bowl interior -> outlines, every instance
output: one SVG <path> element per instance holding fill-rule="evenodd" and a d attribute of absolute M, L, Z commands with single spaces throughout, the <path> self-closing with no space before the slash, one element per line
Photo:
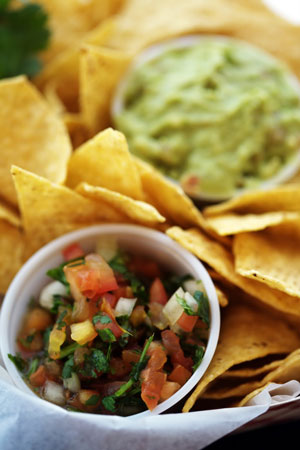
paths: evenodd
<path fill-rule="evenodd" d="M 23 380 L 19 372 L 7 356 L 8 353 L 16 354 L 16 338 L 20 329 L 29 301 L 32 296 L 38 297 L 41 290 L 50 280 L 45 274 L 47 270 L 56 266 L 62 262 L 61 250 L 73 242 L 79 242 L 86 252 L 93 251 L 98 238 L 104 235 L 117 237 L 120 248 L 152 258 L 169 271 L 179 275 L 189 274 L 203 282 L 209 301 L 211 318 L 208 345 L 202 362 L 192 376 L 179 391 L 167 400 L 161 403 L 153 410 L 152 414 L 160 413 L 171 407 L 181 399 L 196 385 L 208 366 L 213 356 L 218 340 L 220 324 L 219 304 L 213 284 L 204 266 L 192 255 L 163 233 L 138 226 L 113 224 L 95 226 L 76 231 L 63 236 L 48 244 L 31 257 L 16 276 L 8 290 L 3 303 L 0 322 L 1 334 L 1 350 L 5 365 L 15 384 L 24 391 L 30 394 L 35 395 Z M 146 415 L 151 414 L 148 410 L 137 415 Z"/>

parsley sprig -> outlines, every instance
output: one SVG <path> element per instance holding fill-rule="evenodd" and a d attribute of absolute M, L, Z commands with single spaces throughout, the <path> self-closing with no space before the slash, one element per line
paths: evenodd
<path fill-rule="evenodd" d="M 193 296 L 196 301 L 198 305 L 198 307 L 196 311 L 193 310 L 188 304 L 185 299 L 181 297 L 178 295 L 176 295 L 177 302 L 181 305 L 187 315 L 194 316 L 199 316 L 208 327 L 210 323 L 210 315 L 209 304 L 208 300 L 206 296 L 203 292 L 196 290 Z"/>
<path fill-rule="evenodd" d="M 0 78 L 6 78 L 24 74 L 32 77 L 38 73 L 42 65 L 36 54 L 48 47 L 51 32 L 48 25 L 48 14 L 41 5 L 27 2 L 19 7 L 12 7 L 13 3 L 11 0 L 0 0 Z"/>

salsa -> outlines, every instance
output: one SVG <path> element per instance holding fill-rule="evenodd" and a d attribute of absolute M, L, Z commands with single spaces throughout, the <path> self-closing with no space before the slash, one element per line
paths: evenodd
<path fill-rule="evenodd" d="M 199 39 L 190 46 L 166 47 L 160 54 L 137 64 L 130 70 L 123 93 L 123 106 L 114 119 L 116 127 L 126 135 L 130 149 L 137 156 L 151 163 L 166 175 L 179 181 L 186 192 L 191 194 L 204 193 L 208 195 L 226 197 L 235 194 L 237 190 L 257 188 L 263 182 L 278 174 L 282 168 L 294 158 L 300 147 L 300 90 L 287 67 L 282 63 L 258 49 L 240 41 L 228 38 L 211 37 Z"/>
<path fill-rule="evenodd" d="M 210 319 L 209 303 L 201 281 L 193 280 L 189 275 L 179 276 L 169 273 L 152 260 L 144 256 L 131 253 L 119 248 L 116 241 L 102 238 L 93 253 L 85 254 L 77 242 L 63 250 L 64 263 L 46 272 L 52 280 L 42 290 L 38 299 L 31 300 L 17 340 L 18 353 L 9 357 L 21 372 L 25 381 L 37 395 L 69 410 L 105 414 L 131 415 L 147 409 L 153 410 L 157 405 L 170 397 L 186 382 L 201 363 L 207 343 Z"/>

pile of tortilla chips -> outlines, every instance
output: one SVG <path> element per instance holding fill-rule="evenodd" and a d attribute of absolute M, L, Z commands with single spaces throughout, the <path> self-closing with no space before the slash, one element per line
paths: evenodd
<path fill-rule="evenodd" d="M 206 373 L 184 406 L 183 411 L 229 406 L 242 405 L 269 383 L 274 381 L 280 383 L 293 379 L 300 380 L 300 335 L 298 328 L 300 321 L 300 176 L 290 184 L 267 191 L 256 191 L 200 211 L 178 186 L 166 179 L 151 166 L 130 155 L 125 137 L 112 127 L 109 111 L 114 90 L 131 60 L 138 50 L 151 43 L 167 37 L 194 32 L 228 34 L 248 40 L 285 59 L 296 73 L 300 74 L 300 48 L 297 39 L 300 29 L 271 14 L 258 0 L 194 0 L 179 2 L 172 0 L 56 1 L 38 0 L 49 8 L 54 34 L 52 45 L 44 55 L 45 69 L 32 84 L 23 76 L 0 82 L 0 175 L 0 294 L 5 293 L 13 277 L 28 257 L 43 245 L 64 233 L 90 225 L 105 223 L 134 223 L 161 230 L 194 254 L 205 264 L 215 284 L 222 313 L 220 340 L 214 357 Z"/>

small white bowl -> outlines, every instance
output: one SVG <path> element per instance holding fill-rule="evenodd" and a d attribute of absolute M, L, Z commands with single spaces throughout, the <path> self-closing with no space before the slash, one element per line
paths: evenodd
<path fill-rule="evenodd" d="M 262 49 L 242 40 L 222 35 L 188 35 L 179 37 L 167 39 L 163 41 L 150 46 L 146 48 L 134 58 L 128 69 L 116 87 L 111 103 L 110 113 L 112 120 L 119 115 L 124 108 L 124 95 L 126 91 L 128 83 L 133 73 L 137 68 L 161 55 L 165 52 L 174 49 L 187 48 L 192 46 L 204 39 L 215 39 L 219 41 L 225 41 L 239 42 L 244 45 L 256 50 L 272 61 L 284 64 L 284 63 Z M 300 149 L 290 161 L 279 170 L 276 175 L 262 182 L 254 189 L 266 190 L 286 182 L 294 176 L 298 171 L 300 167 Z M 235 197 L 250 191 L 250 188 L 236 189 L 232 195 L 216 194 L 211 194 L 203 192 L 196 193 L 186 192 L 192 199 L 207 202 L 218 202 L 227 200 L 230 198 Z M 300 98 L 300 84 L 298 78 L 290 71 L 289 76 L 291 85 L 298 93 Z M 175 184 L 179 184 L 178 180 L 172 179 Z"/>
<path fill-rule="evenodd" d="M 210 314 L 211 318 L 208 343 L 204 357 L 199 367 L 181 389 L 168 399 L 157 406 L 152 412 L 146 411 L 130 417 L 145 416 L 153 414 L 158 414 L 170 408 L 188 394 L 201 378 L 206 370 L 214 354 L 218 340 L 220 327 L 220 313 L 218 300 L 213 283 L 205 268 L 198 259 L 172 240 L 164 233 L 140 226 L 116 224 L 109 224 L 89 227 L 62 236 L 43 247 L 28 260 L 15 277 L 8 290 L 3 302 L 0 320 L 1 338 L 0 347 L 6 368 L 17 387 L 30 395 L 35 395 L 23 380 L 21 375 L 8 357 L 8 353 L 15 354 L 17 350 L 16 340 L 31 296 L 38 297 L 41 289 L 50 281 L 46 274 L 47 270 L 61 264 L 63 260 L 61 252 L 65 247 L 74 242 L 78 242 L 86 252 L 93 251 L 99 236 L 112 236 L 117 237 L 120 247 L 135 253 L 148 256 L 159 263 L 163 267 L 167 268 L 169 272 L 179 275 L 189 274 L 198 280 L 202 281 L 206 291 L 210 307 Z"/>

